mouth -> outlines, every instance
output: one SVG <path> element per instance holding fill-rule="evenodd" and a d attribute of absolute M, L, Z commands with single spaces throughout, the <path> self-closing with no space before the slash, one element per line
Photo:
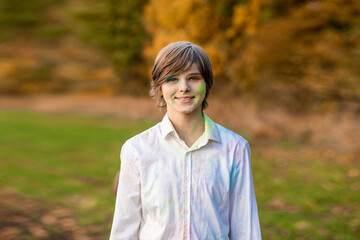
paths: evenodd
<path fill-rule="evenodd" d="M 184 97 L 175 97 L 175 100 L 177 100 L 181 103 L 188 103 L 192 101 L 195 97 L 193 96 L 186 96 Z"/>

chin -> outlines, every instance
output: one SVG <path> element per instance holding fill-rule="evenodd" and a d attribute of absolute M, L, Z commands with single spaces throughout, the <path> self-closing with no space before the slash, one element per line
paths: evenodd
<path fill-rule="evenodd" d="M 187 108 L 182 108 L 176 109 L 177 112 L 185 114 L 190 114 L 198 110 L 199 107 L 191 107 Z"/>

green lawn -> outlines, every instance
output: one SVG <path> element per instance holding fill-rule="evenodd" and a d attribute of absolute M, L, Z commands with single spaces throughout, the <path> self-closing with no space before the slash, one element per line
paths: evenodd
<path fill-rule="evenodd" d="M 1 111 L 0 116 L 0 188 L 12 188 L 21 193 L 35 198 L 44 200 L 50 204 L 62 204 L 73 209 L 77 214 L 81 225 L 94 224 L 101 224 L 106 226 L 109 231 L 114 205 L 114 198 L 112 190 L 113 178 L 120 165 L 119 156 L 121 147 L 125 140 L 149 127 L 154 124 L 146 121 L 133 122 L 121 118 L 108 116 L 102 117 L 78 115 L 49 115 L 26 112 L 19 112 Z M 105 238 L 108 233 L 103 233 Z"/>
<path fill-rule="evenodd" d="M 52 115 L 29 112 L 0 111 L 0 188 L 11 188 L 26 196 L 44 201 L 49 207 L 61 204 L 73 209 L 82 225 L 90 225 L 94 224 L 105 226 L 100 234 L 106 240 L 110 228 L 114 205 L 114 197 L 112 191 L 113 177 L 119 167 L 119 154 L 121 146 L 125 140 L 153 125 L 155 122 L 143 121 L 135 121 L 113 116 L 100 116 L 69 114 Z M 290 159 L 267 159 L 259 157 L 254 146 L 252 158 L 253 173 L 263 237 L 263 239 L 360 239 L 360 190 L 359 177 L 349 177 L 347 173 L 351 169 L 356 171 L 360 169 L 358 164 L 350 163 L 341 165 L 326 159 L 305 159 L 294 157 Z M 280 148 L 298 148 L 296 144 L 279 144 Z"/>

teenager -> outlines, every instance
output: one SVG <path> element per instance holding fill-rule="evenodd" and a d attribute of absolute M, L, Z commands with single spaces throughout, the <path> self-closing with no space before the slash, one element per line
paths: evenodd
<path fill-rule="evenodd" d="M 260 240 L 261 235 L 250 162 L 250 151 L 248 142 L 239 135 L 212 121 L 203 111 L 207 106 L 207 99 L 214 80 L 211 64 L 207 55 L 201 47 L 189 42 L 182 41 L 169 44 L 161 50 L 156 58 L 152 72 L 151 96 L 155 98 L 158 106 L 166 108 L 166 114 L 160 123 L 126 141 L 121 150 L 121 168 L 117 193 L 115 210 L 110 240 L 131 239 L 175 239 L 221 239 L 242 240 Z"/>

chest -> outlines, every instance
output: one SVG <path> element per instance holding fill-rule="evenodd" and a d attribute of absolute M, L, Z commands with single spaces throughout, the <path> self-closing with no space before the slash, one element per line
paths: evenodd
<path fill-rule="evenodd" d="M 170 208 L 174 209 L 183 202 L 189 200 L 193 202 L 206 201 L 210 201 L 222 205 L 228 194 L 230 186 L 230 177 L 232 165 L 232 157 L 229 152 L 209 147 L 208 148 L 187 152 L 183 152 L 170 149 L 158 151 L 152 151 L 151 154 L 142 157 L 140 161 L 140 167 L 142 201 L 146 206 L 166 211 Z"/>

